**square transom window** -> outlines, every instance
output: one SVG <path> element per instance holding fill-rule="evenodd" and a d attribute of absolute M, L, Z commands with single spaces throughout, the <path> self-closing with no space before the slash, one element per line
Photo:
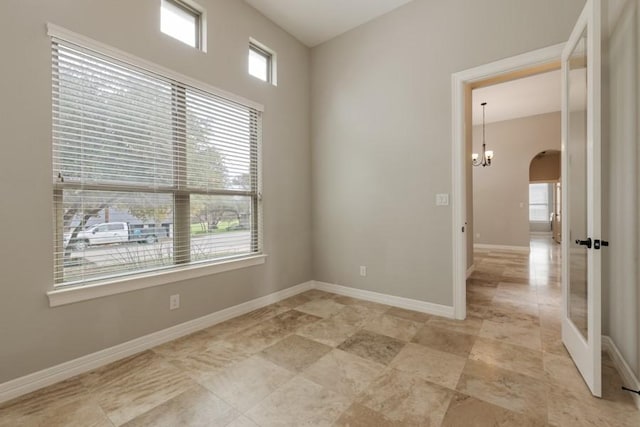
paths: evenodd
<path fill-rule="evenodd" d="M 182 1 L 174 0 L 162 0 L 161 7 L 161 31 L 166 34 L 188 45 L 202 50 L 202 12 L 190 5 Z"/>

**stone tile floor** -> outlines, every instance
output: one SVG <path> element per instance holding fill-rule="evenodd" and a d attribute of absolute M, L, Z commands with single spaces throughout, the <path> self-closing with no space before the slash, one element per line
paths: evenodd
<path fill-rule="evenodd" d="M 560 341 L 560 320 L 559 247 L 542 240 L 533 242 L 530 254 L 507 251 L 476 251 L 476 270 L 468 282 L 468 320 L 456 321 L 314 290 L 296 296 L 17 399 L 0 406 L 0 426 L 383 426 L 640 426 L 640 414 L 629 396 L 620 391 L 621 379 L 606 356 L 603 365 L 604 398 L 595 399 L 590 394 Z"/>

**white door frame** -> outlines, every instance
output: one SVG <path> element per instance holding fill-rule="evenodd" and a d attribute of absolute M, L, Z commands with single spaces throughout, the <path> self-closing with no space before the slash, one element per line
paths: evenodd
<path fill-rule="evenodd" d="M 456 319 L 464 319 L 466 315 L 466 293 L 467 251 L 466 232 L 466 193 L 472 189 L 466 189 L 466 176 L 468 163 L 465 140 L 465 85 L 513 72 L 524 70 L 555 61 L 560 61 L 565 42 L 556 45 L 522 54 L 452 74 L 452 181 L 453 279 L 453 297 L 454 315 Z"/>

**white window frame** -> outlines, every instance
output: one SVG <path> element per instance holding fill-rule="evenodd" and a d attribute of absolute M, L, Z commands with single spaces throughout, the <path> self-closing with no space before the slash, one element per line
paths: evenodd
<path fill-rule="evenodd" d="M 261 81 L 272 84 L 273 86 L 277 86 L 277 53 L 262 43 L 253 38 L 249 38 L 249 52 L 253 51 L 267 59 L 267 80 L 263 80 L 249 73 L 249 75 Z"/>
<path fill-rule="evenodd" d="M 553 207 L 551 202 L 553 195 L 553 191 L 555 191 L 555 187 L 552 187 L 553 184 L 549 182 L 531 182 L 529 185 L 529 196 L 530 192 L 531 185 L 545 185 L 547 189 L 547 198 L 546 203 L 531 203 L 531 200 L 529 200 L 529 223 L 550 223 L 551 221 L 550 216 L 552 212 Z M 547 206 L 547 214 L 545 220 L 535 220 L 531 218 L 531 206 Z"/>
<path fill-rule="evenodd" d="M 194 48 L 203 52 L 207 53 L 207 18 L 206 9 L 194 1 L 192 0 L 160 0 L 160 10 L 162 7 L 162 3 L 165 2 L 171 3 L 178 8 L 195 17 L 196 19 L 195 40 L 196 44 Z M 176 40 L 180 41 L 172 36 L 161 31 L 164 34 Z"/>
<path fill-rule="evenodd" d="M 263 246 L 261 226 L 262 204 L 260 194 L 262 194 L 261 147 L 261 139 L 258 138 L 257 186 L 258 196 L 258 204 L 257 219 L 259 230 L 259 251 L 234 259 L 214 260 L 210 262 L 189 264 L 182 266 L 175 266 L 169 269 L 142 273 L 133 275 L 94 281 L 76 286 L 67 286 L 55 288 L 52 283 L 51 290 L 47 293 L 51 307 L 127 292 L 242 268 L 263 264 L 267 256 L 262 250 Z M 260 112 L 264 112 L 264 107 L 258 103 L 203 83 L 176 72 L 86 37 L 49 23 L 47 24 L 48 35 L 100 53 L 115 59 L 180 82 L 184 84 L 247 106 Z M 51 192 L 55 195 L 58 190 L 54 187 Z"/>

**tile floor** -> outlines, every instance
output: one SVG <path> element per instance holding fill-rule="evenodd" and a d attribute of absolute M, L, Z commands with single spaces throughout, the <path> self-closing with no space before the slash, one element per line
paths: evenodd
<path fill-rule="evenodd" d="M 620 391 L 620 379 L 608 358 L 604 362 L 604 399 L 592 398 L 560 341 L 560 296 L 558 248 L 549 241 L 535 240 L 530 254 L 505 251 L 477 251 L 476 270 L 468 282 L 468 320 L 455 321 L 318 291 L 310 291 L 1 405 L 0 426 L 332 426 L 640 426 L 640 415 L 629 396 Z"/>

